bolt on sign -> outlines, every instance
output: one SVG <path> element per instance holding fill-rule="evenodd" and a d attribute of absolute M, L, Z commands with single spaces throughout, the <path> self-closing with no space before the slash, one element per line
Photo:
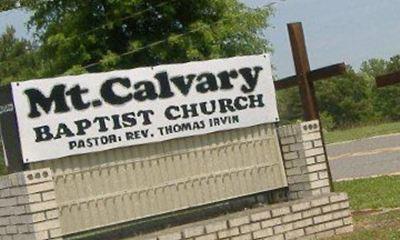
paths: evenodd
<path fill-rule="evenodd" d="M 265 123 L 278 122 L 278 115 L 269 55 L 257 55 L 188 63 L 139 68 L 129 70 L 106 72 L 28 81 L 12 84 L 12 89 L 24 162 L 28 163 L 128 146 L 162 141 L 171 139 L 205 134 L 213 132 L 253 126 Z"/>

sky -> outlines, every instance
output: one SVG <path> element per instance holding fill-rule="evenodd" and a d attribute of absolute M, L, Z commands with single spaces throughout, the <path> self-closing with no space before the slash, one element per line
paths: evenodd
<path fill-rule="evenodd" d="M 274 5 L 276 9 L 275 14 L 271 19 L 272 27 L 265 30 L 266 35 L 273 45 L 274 51 L 272 58 L 272 62 L 279 77 L 285 77 L 294 74 L 294 70 L 287 30 L 287 23 L 294 22 L 302 22 L 305 34 L 311 68 L 313 69 L 341 62 L 351 65 L 357 69 L 364 60 L 375 58 L 387 58 L 400 53 L 400 0 L 289 0 L 283 1 L 279 1 Z M 0 33 L 4 31 L 6 25 L 10 24 L 15 26 L 18 37 L 29 37 L 25 25 L 29 17 L 28 13 L 17 11 L 11 11 L 0 14 Z M 251 7 L 258 7 L 272 2 L 272 0 L 241 0 Z"/>

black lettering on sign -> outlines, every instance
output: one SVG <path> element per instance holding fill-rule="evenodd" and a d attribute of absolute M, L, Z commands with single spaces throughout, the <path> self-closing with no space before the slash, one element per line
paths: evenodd
<path fill-rule="evenodd" d="M 171 90 L 171 87 L 169 83 L 168 76 L 167 72 L 163 71 L 165 72 L 162 72 L 155 74 L 154 78 L 158 80 L 160 87 L 160 91 L 161 89 L 159 96 L 161 98 L 169 98 L 173 96 L 174 96 L 174 94 Z"/>
<path fill-rule="evenodd" d="M 197 77 L 197 81 L 201 82 L 197 85 L 196 90 L 200 93 L 204 93 L 217 91 L 218 89 L 217 81 L 215 76 L 211 73 L 202 73 Z"/>
<path fill-rule="evenodd" d="M 243 92 L 244 93 L 248 93 L 253 92 L 258 82 L 259 74 L 262 69 L 263 71 L 263 68 L 261 67 L 254 67 L 254 75 L 251 73 L 253 72 L 251 68 L 243 68 L 239 70 L 239 72 L 243 77 L 245 80 L 247 84 L 247 86 L 245 85 L 243 85 L 241 89 Z"/>
<path fill-rule="evenodd" d="M 174 83 L 174 84 L 184 96 L 187 96 L 190 90 L 194 80 L 196 77 L 196 75 L 192 74 L 190 74 L 186 76 L 186 81 L 184 76 L 180 76 L 174 77 L 171 78 L 171 82 Z"/>
<path fill-rule="evenodd" d="M 78 111 L 85 110 L 91 107 L 96 108 L 100 107 L 104 102 L 113 105 L 119 106 L 134 100 L 138 102 L 151 101 L 158 99 L 172 98 L 178 93 L 184 96 L 188 96 L 191 90 L 201 94 L 205 94 L 221 90 L 226 91 L 232 89 L 236 86 L 242 92 L 247 94 L 253 92 L 257 86 L 260 74 L 263 68 L 259 66 L 247 67 L 237 69 L 226 70 L 216 73 L 208 72 L 204 72 L 197 74 L 192 74 L 171 76 L 165 71 L 158 72 L 153 76 L 155 81 L 147 80 L 136 81 L 127 77 L 117 77 L 108 79 L 103 82 L 100 87 L 100 94 L 101 98 L 89 99 L 86 97 L 89 93 L 89 89 L 83 87 L 78 84 L 66 90 L 66 85 L 62 84 L 55 85 L 48 96 L 37 89 L 31 88 L 24 91 L 29 101 L 30 111 L 28 117 L 33 118 L 40 117 L 42 113 L 49 114 L 53 111 L 55 113 L 62 113 L 69 112 L 71 108 Z M 242 99 L 240 103 L 229 100 L 220 100 L 219 104 L 222 106 L 220 112 L 223 113 L 237 109 L 245 109 L 247 106 Z M 196 117 L 198 114 L 198 109 L 190 106 L 182 112 L 184 119 L 189 116 Z M 215 106 L 207 106 L 203 104 L 201 107 L 201 111 L 211 113 L 215 111 Z M 174 109 L 170 108 L 166 114 L 169 119 L 175 119 L 179 116 L 174 113 Z M 106 131 L 105 122 L 111 119 L 98 119 L 102 131 Z M 132 124 L 130 117 L 125 124 Z M 250 108 L 254 103 L 250 101 Z M 145 113 L 145 117 L 150 113 Z M 71 106 L 67 105 L 71 102 Z M 117 118 L 113 118 L 113 122 Z"/>
<path fill-rule="evenodd" d="M 142 125 L 148 125 L 152 124 L 152 117 L 154 114 L 154 110 L 140 110 L 136 112 L 131 112 L 120 114 L 116 114 L 109 116 L 96 116 L 91 119 L 83 119 L 77 120 L 72 123 L 68 124 L 64 123 L 59 123 L 55 126 L 51 127 L 47 125 L 40 126 L 33 128 L 35 135 L 35 141 L 38 142 L 54 140 L 64 138 L 68 138 L 78 136 L 83 136 L 88 134 L 88 132 L 93 133 L 102 133 L 120 129 L 127 128 L 137 125 L 138 121 Z M 141 135 L 147 137 L 146 133 Z"/>
<path fill-rule="evenodd" d="M 102 84 L 100 92 L 102 97 L 105 101 L 106 102 L 112 105 L 121 105 L 131 100 L 132 98 L 132 93 L 128 93 L 124 96 L 117 95 L 114 91 L 113 88 L 115 84 L 119 84 L 125 88 L 129 88 L 131 87 L 131 83 L 129 79 L 130 78 L 114 78 L 106 81 Z"/>
<path fill-rule="evenodd" d="M 158 97 L 155 87 L 153 83 L 149 81 L 140 81 L 134 85 L 134 87 L 136 91 L 134 94 L 134 98 L 138 101 L 142 102 L 143 101 L 150 100 L 154 100 Z"/>
<path fill-rule="evenodd" d="M 154 111 L 150 110 L 141 110 L 143 111 L 138 111 L 137 115 L 139 116 L 137 117 L 143 116 L 143 123 L 141 124 L 146 125 L 150 125 L 152 122 L 150 118 L 150 116 L 154 115 Z"/>
<path fill-rule="evenodd" d="M 218 76 L 221 81 L 221 89 L 228 90 L 226 89 L 231 89 L 234 87 L 231 82 L 231 79 L 235 79 L 238 77 L 238 73 L 236 70 L 235 70 L 228 71 L 224 71 L 219 73 Z"/>
<path fill-rule="evenodd" d="M 122 114 L 122 119 L 124 128 L 125 127 L 131 127 L 136 125 L 137 123 L 135 116 L 135 113 L 133 112 L 130 113 Z"/>
<path fill-rule="evenodd" d="M 37 142 L 47 141 L 53 139 L 53 135 L 54 134 L 50 133 L 50 127 L 46 125 L 44 126 L 37 127 L 33 129 L 36 135 L 35 140 Z"/>
<path fill-rule="evenodd" d="M 30 118 L 36 118 L 41 116 L 41 114 L 38 108 L 39 105 L 43 111 L 47 114 L 49 113 L 53 105 L 55 105 L 54 113 L 60 113 L 67 112 L 70 110 L 66 103 L 65 94 L 65 90 L 66 86 L 62 84 L 54 86 L 51 92 L 49 97 L 44 96 L 42 92 L 36 89 L 28 89 L 24 92 L 28 97 L 30 105 L 30 112 L 28 116 Z"/>
<path fill-rule="evenodd" d="M 64 137 L 64 136 L 67 137 L 72 137 L 76 135 L 70 130 L 66 124 L 62 123 L 60 123 L 58 127 L 57 133 L 54 137 L 54 139 L 58 139 Z"/>
<path fill-rule="evenodd" d="M 169 106 L 165 111 L 165 115 L 168 120 L 175 120 L 180 118 L 182 116 L 179 114 L 180 108 L 177 106 Z"/>
<path fill-rule="evenodd" d="M 90 123 L 92 122 L 86 119 L 82 119 L 82 120 L 75 121 L 75 124 L 77 128 L 77 132 L 76 135 L 84 135 L 86 134 L 86 130 L 90 128 L 92 124 Z"/>
<path fill-rule="evenodd" d="M 72 103 L 75 109 L 79 110 L 83 110 L 89 108 L 91 104 L 88 102 L 84 103 L 82 95 L 85 94 L 86 94 L 90 91 L 89 90 L 85 88 L 83 90 L 80 85 L 76 85 L 68 91 L 66 93 L 67 96 L 71 96 Z"/>
<path fill-rule="evenodd" d="M 173 105 L 167 107 L 164 113 L 165 117 L 169 120 L 173 120 L 194 118 L 201 115 L 211 115 L 217 112 L 222 113 L 231 113 L 244 110 L 246 109 L 261 108 L 265 106 L 263 98 L 263 94 L 257 94 L 259 95 L 239 96 L 233 99 L 227 98 L 223 98 L 216 100 L 212 100 L 205 102 L 196 103 L 190 104 L 184 104 L 179 106 Z"/>
<path fill-rule="evenodd" d="M 98 127 L 98 132 L 104 132 L 108 131 L 107 122 L 111 119 L 107 116 L 98 116 L 100 117 L 95 117 L 93 121 L 93 123 L 98 123 L 99 129 Z"/>

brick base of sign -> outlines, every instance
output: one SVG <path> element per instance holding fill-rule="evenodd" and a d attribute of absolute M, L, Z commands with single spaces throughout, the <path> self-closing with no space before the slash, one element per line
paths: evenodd
<path fill-rule="evenodd" d="M 300 200 L 248 210 L 239 213 L 231 214 L 221 217 L 188 225 L 181 226 L 147 235 L 138 236 L 131 239 L 166 240 L 179 240 L 183 239 L 206 240 L 228 239 L 239 240 L 258 239 L 271 240 L 308 239 L 317 239 L 353 231 L 352 219 L 349 207 L 348 196 L 344 193 L 330 193 L 316 197 L 311 197 Z"/>
<path fill-rule="evenodd" d="M 221 217 L 211 217 L 207 220 L 194 222 L 189 225 L 182 225 L 144 235 L 139 235 L 131 239 L 174 240 L 188 239 L 197 240 L 205 240 L 228 239 L 238 240 L 259 239 L 273 240 L 306 239 L 322 238 L 352 231 L 353 227 L 348 198 L 345 193 L 331 193 L 327 167 L 327 159 L 323 145 L 318 121 L 312 121 L 278 128 L 278 132 L 288 184 L 289 202 L 261 206 L 240 212 L 227 214 Z M 0 240 L 59 240 L 63 239 L 59 208 L 57 204 L 54 184 L 51 170 L 46 168 L 7 175 L 0 178 Z"/>
<path fill-rule="evenodd" d="M 138 236 L 131 239 L 168 240 L 179 240 L 183 239 L 204 240 L 231 239 L 236 240 L 249 240 L 253 239 L 276 240 L 303 239 L 317 239 L 353 231 L 352 219 L 350 211 L 348 198 L 345 193 L 331 193 L 327 167 L 327 161 L 318 120 L 279 127 L 278 131 L 285 169 L 288 179 L 289 197 L 292 201 L 258 208 L 228 215 L 222 217 L 170 229 L 146 235 Z"/>
<path fill-rule="evenodd" d="M 56 201 L 52 174 L 50 169 L 41 169 L 43 170 L 29 171 L 7 175 L 0 178 L 0 240 L 28 240 L 61 239 L 61 231 L 59 217 L 59 213 Z"/>

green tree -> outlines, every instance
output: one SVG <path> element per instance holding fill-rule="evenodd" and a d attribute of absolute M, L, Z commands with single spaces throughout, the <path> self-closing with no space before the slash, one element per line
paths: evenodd
<path fill-rule="evenodd" d="M 0 3 L 0 12 L 6 12 L 4 11 L 14 10 L 20 8 L 22 8 L 33 5 L 33 3 L 34 5 L 36 0 L 1 0 Z"/>
<path fill-rule="evenodd" d="M 391 121 L 396 120 L 400 120 L 400 86 L 398 85 L 389 86 L 384 88 L 377 89 L 375 85 L 372 87 L 374 96 L 373 104 L 375 112 L 377 112 L 382 120 L 387 120 Z M 374 79 L 374 77 L 385 74 L 397 71 L 400 71 L 400 54 L 392 57 L 388 60 L 379 59 L 375 59 L 369 60 L 363 63 L 361 67 L 361 71 L 367 74 L 369 78 Z"/>
<path fill-rule="evenodd" d="M 256 9 L 252 9 L 237 0 L 187 0 L 183 1 L 173 0 L 168 1 L 154 0 L 58 0 L 54 1 L 40 0 L 24 1 L 23 6 L 33 13 L 30 24 L 40 45 L 40 57 L 45 60 L 42 76 L 52 76 L 70 72 L 74 73 L 85 71 L 84 66 L 89 72 L 116 69 L 130 68 L 141 66 L 209 59 L 214 58 L 267 52 L 271 50 L 270 45 L 263 34 L 264 28 L 268 26 L 268 17 L 273 13 L 270 6 Z"/>
<path fill-rule="evenodd" d="M 364 122 L 372 121 L 375 117 L 372 101 L 371 81 L 362 74 L 356 72 L 350 68 L 348 68 L 347 73 L 341 76 L 332 78 L 330 80 L 318 82 L 316 85 L 317 97 L 320 111 L 328 118 L 333 118 L 334 122 L 336 126 L 343 126 L 357 124 Z"/>
<path fill-rule="evenodd" d="M 35 55 L 35 48 L 28 40 L 20 39 L 16 38 L 15 33 L 15 29 L 11 27 L 7 27 L 5 33 L 0 36 L 0 83 L 3 84 L 13 81 L 22 80 L 33 78 L 37 75 L 37 68 L 38 64 Z"/>
<path fill-rule="evenodd" d="M 372 79 L 367 77 L 365 73 L 357 73 L 349 67 L 346 74 L 341 76 L 332 78 L 328 80 L 315 83 L 317 101 L 322 122 L 325 128 L 328 130 L 371 121 L 377 118 L 373 108 Z M 301 101 L 298 88 L 292 88 L 278 93 L 278 98 L 280 115 L 283 120 L 291 122 L 295 120 L 302 119 L 302 111 Z"/>
<path fill-rule="evenodd" d="M 373 77 L 385 74 L 387 71 L 387 61 L 383 59 L 379 59 L 373 58 L 375 59 L 372 59 L 365 61 L 361 64 L 360 71 L 368 75 Z"/>
<path fill-rule="evenodd" d="M 303 115 L 303 112 L 300 98 L 299 89 L 296 87 L 292 88 L 283 90 L 277 92 L 277 95 L 278 109 L 281 120 L 283 123 L 287 123 L 294 122 L 294 121 L 302 119 Z"/>

